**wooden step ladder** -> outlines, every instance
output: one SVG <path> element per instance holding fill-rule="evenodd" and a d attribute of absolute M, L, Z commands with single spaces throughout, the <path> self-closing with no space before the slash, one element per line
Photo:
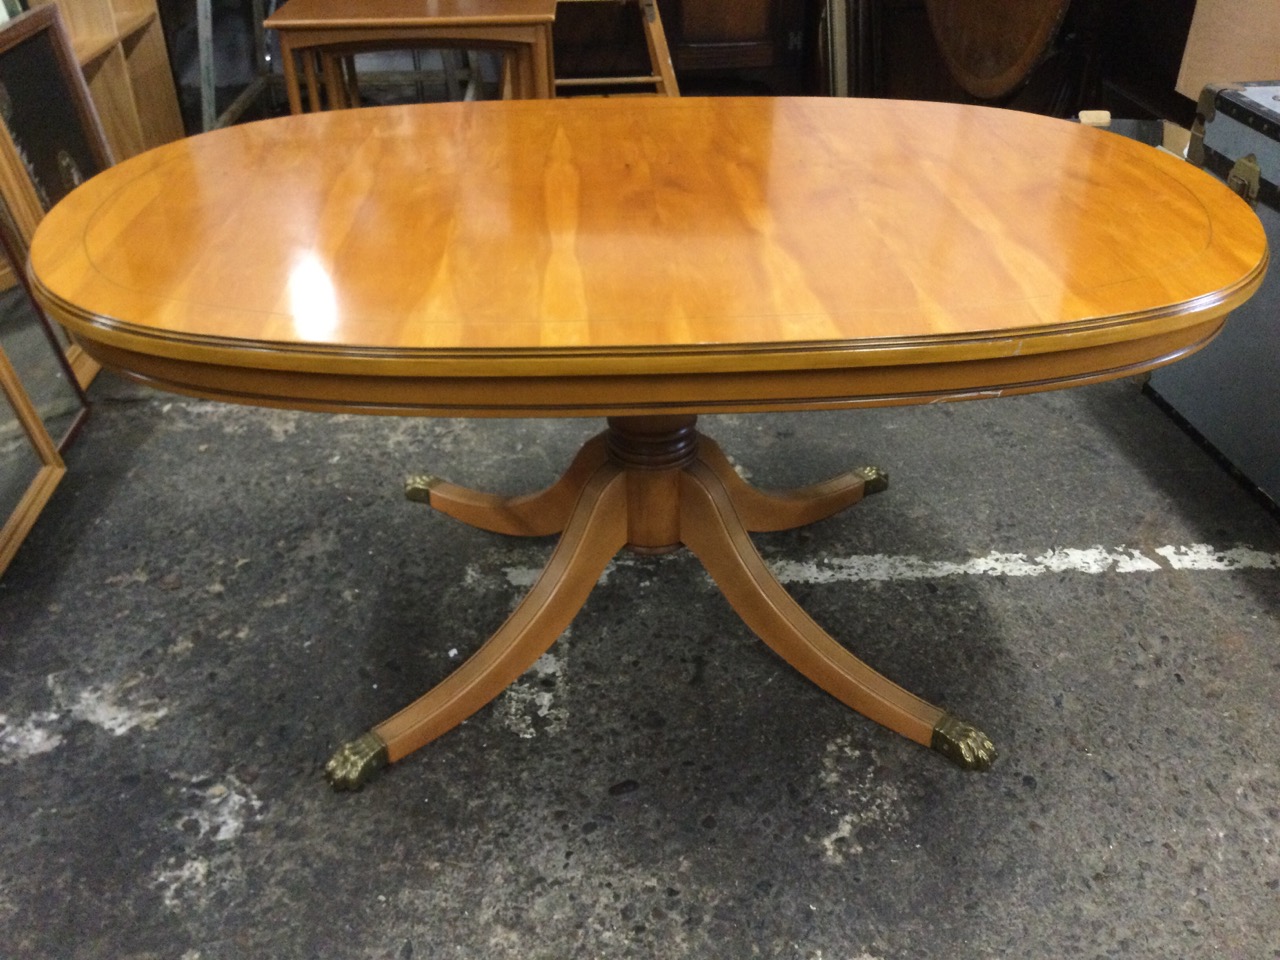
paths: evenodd
<path fill-rule="evenodd" d="M 558 0 L 559 3 L 611 2 L 632 4 L 638 7 L 649 54 L 651 69 L 650 74 L 615 76 L 559 78 L 555 79 L 555 91 L 570 93 L 576 88 L 604 88 L 617 87 L 629 92 L 640 92 L 634 88 L 651 86 L 657 95 L 679 97 L 679 91 L 663 26 L 655 0 Z"/>

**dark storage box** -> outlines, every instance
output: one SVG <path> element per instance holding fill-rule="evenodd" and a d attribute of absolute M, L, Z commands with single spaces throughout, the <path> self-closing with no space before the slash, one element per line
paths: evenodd
<path fill-rule="evenodd" d="M 1274 263 L 1256 295 L 1231 315 L 1220 335 L 1198 354 L 1152 373 L 1149 387 L 1274 502 L 1280 502 L 1280 269 Z M 1280 245 L 1280 81 L 1272 82 L 1209 86 L 1202 97 L 1187 159 L 1200 164 L 1240 192 L 1251 194 L 1274 256 Z"/>

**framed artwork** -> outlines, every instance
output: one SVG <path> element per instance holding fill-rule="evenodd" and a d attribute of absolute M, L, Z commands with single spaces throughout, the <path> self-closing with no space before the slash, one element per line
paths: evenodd
<path fill-rule="evenodd" d="M 23 243 L 28 243 L 44 213 L 77 185 L 112 164 L 111 153 L 59 10 L 54 4 L 20 13 L 0 25 L 0 192 Z M 81 383 L 87 383 L 98 368 L 57 328 L 58 335 Z M 24 261 L 19 259 L 10 274 L 15 278 Z M 6 7 L 22 0 L 0 0 Z"/>
<path fill-rule="evenodd" d="M 42 211 L 46 211 L 79 183 L 110 165 L 110 154 L 83 76 L 56 6 L 48 5 L 19 15 L 0 27 L 0 117 Z"/>

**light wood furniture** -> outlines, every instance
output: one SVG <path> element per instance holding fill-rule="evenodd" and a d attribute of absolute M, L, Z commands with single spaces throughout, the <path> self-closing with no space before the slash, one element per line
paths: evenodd
<path fill-rule="evenodd" d="M 14 271 L 22 289 L 0 294 L 4 302 L 0 315 L 0 576 L 5 570 L 66 470 L 61 452 L 81 425 L 88 411 L 87 400 L 63 354 L 63 348 L 34 300 L 25 274 L 20 267 Z M 22 265 L 26 260 L 27 247 L 6 203 L 0 197 L 0 262 Z"/>
<path fill-rule="evenodd" d="M 114 157 L 118 160 L 185 136 L 166 46 L 155 0 L 32 0 L 32 7 L 57 5 L 70 33 L 75 53 L 82 67 Z"/>
<path fill-rule="evenodd" d="M 291 113 L 303 112 L 297 61 L 300 57 L 311 111 L 321 109 L 321 76 L 330 106 L 345 107 L 355 103 L 354 73 L 343 60 L 354 53 L 419 45 L 499 49 L 506 53 L 513 98 L 544 98 L 552 96 L 551 32 L 557 0 L 382 0 L 378 4 L 354 5 L 344 0 L 289 0 L 264 22 L 279 35 L 282 62 Z"/>
<path fill-rule="evenodd" d="M 0 348 L 0 438 L 5 448 L 5 461 L 0 467 L 0 493 L 7 493 L 10 483 L 21 487 L 22 492 L 11 510 L 0 513 L 0 575 L 5 570 L 67 469 L 55 444 L 43 425 L 6 354 Z M 19 476 L 14 472 L 23 465 L 24 457 L 30 460 L 30 476 Z"/>
<path fill-rule="evenodd" d="M 557 638 L 616 551 L 691 548 L 753 630 L 787 660 L 851 708 L 970 767 L 984 767 L 994 754 L 987 737 L 872 671 L 816 625 L 780 586 L 751 544 L 748 531 L 785 528 L 824 516 L 885 485 L 878 470 L 858 470 L 807 490 L 773 495 L 749 488 L 693 422 L 700 412 L 827 409 L 987 398 L 1059 388 L 1137 373 L 1197 350 L 1259 285 L 1269 259 L 1264 233 L 1249 207 L 1217 181 L 1176 158 L 1100 131 L 1026 114 L 944 104 L 851 100 L 625 98 L 481 103 L 306 115 L 228 129 L 119 164 L 54 210 L 40 226 L 30 257 L 40 298 L 107 365 L 164 389 L 236 402 L 305 409 L 428 416 L 607 416 L 609 425 L 547 492 L 502 499 L 422 476 L 409 482 L 408 494 L 466 522 L 508 533 L 563 533 L 546 571 L 511 617 L 471 659 L 420 700 L 339 751 L 328 768 L 336 786 L 358 786 L 379 764 L 400 759 L 485 705 Z"/>
<path fill-rule="evenodd" d="M 1206 84 L 1228 81 L 1271 80 L 1280 75 L 1276 52 L 1280 47 L 1280 13 L 1272 6 L 1241 0 L 1201 0 L 1195 6 L 1176 82 L 1177 92 L 1192 100 L 1198 100 Z"/>
<path fill-rule="evenodd" d="M 59 6 L 45 4 L 5 23 L 0 39 L 0 86 L 4 90 L 5 114 L 0 129 L 0 193 L 3 197 L 6 223 L 11 219 L 15 234 L 14 242 L 24 249 L 46 208 L 78 183 L 112 164 L 114 157 Z M 62 347 L 80 385 L 90 384 L 99 367 L 64 336 Z M 25 256 L 0 259 L 0 288 L 9 289 L 20 279 L 17 274 L 25 260 Z"/>
<path fill-rule="evenodd" d="M 86 126 L 94 137 L 104 137 L 108 148 L 105 159 L 121 159 L 185 135 L 155 0 L 31 0 L 31 10 L 55 6 L 71 42 L 72 55 L 82 71 L 96 116 Z M 43 211 L 29 182 L 13 172 L 22 168 L 9 140 L 0 135 L 0 188 L 25 239 L 29 239 Z M 81 383 L 88 384 L 97 369 L 73 347 L 69 353 Z M 0 290 L 12 287 L 17 280 L 6 262 L 0 265 Z"/>

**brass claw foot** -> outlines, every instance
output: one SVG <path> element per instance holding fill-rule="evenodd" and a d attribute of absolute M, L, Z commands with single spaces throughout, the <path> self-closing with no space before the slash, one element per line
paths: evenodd
<path fill-rule="evenodd" d="M 430 492 L 432 488 L 442 483 L 442 479 L 436 476 L 427 474 L 408 476 L 405 485 L 405 497 L 411 501 L 430 504 Z"/>
<path fill-rule="evenodd" d="M 993 743 L 986 735 L 974 727 L 945 713 L 934 726 L 931 748 L 947 757 L 963 769 L 980 771 L 989 769 L 997 756 Z"/>
<path fill-rule="evenodd" d="M 888 474 L 879 467 L 871 466 L 858 468 L 854 471 L 864 479 L 864 496 L 882 492 L 888 488 L 889 482 Z"/>
<path fill-rule="evenodd" d="M 374 773 L 388 763 L 388 752 L 386 744 L 375 734 L 370 732 L 344 744 L 338 749 L 326 765 L 325 773 L 335 791 L 358 790 L 371 778 Z"/>

